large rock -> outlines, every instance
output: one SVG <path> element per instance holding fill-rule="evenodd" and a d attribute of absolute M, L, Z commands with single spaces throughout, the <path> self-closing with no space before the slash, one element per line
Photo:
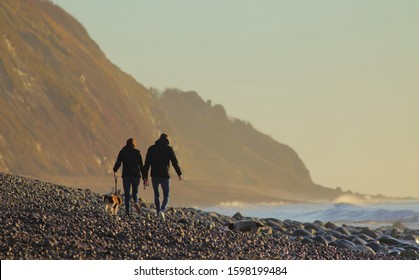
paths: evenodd
<path fill-rule="evenodd" d="M 286 228 L 283 222 L 277 219 L 269 218 L 267 219 L 262 219 L 263 222 L 268 226 L 277 231 L 281 231 L 282 232 L 286 231 Z"/>
<path fill-rule="evenodd" d="M 359 252 L 363 252 L 375 255 L 376 254 L 375 251 L 371 248 L 365 245 L 359 245 L 355 247 L 354 246 L 353 250 Z"/>
<path fill-rule="evenodd" d="M 357 236 L 353 236 L 351 239 L 351 241 L 358 245 L 366 245 L 368 242 L 365 240 Z"/>
<path fill-rule="evenodd" d="M 390 253 L 389 249 L 387 247 L 380 244 L 376 241 L 372 241 L 367 243 L 367 246 L 373 249 L 375 253 L 379 254 L 383 254 L 385 255 Z"/>
<path fill-rule="evenodd" d="M 313 232 L 311 231 L 309 231 L 305 229 L 296 229 L 296 230 L 292 232 L 292 236 L 296 236 L 309 237 L 313 237 Z"/>
<path fill-rule="evenodd" d="M 325 225 L 325 227 L 332 230 L 336 230 L 338 227 L 338 226 L 331 222 L 327 222 Z"/>
<path fill-rule="evenodd" d="M 240 221 L 239 221 L 232 223 L 229 224 L 229 229 L 234 231 L 247 232 L 257 232 L 259 228 L 263 227 L 264 226 L 262 223 L 252 220 L 242 220 Z"/>
<path fill-rule="evenodd" d="M 342 227 L 338 227 L 337 229 L 336 227 L 336 231 L 340 233 L 345 235 L 350 236 L 351 234 L 348 230 Z"/>
<path fill-rule="evenodd" d="M 363 234 L 364 234 L 374 239 L 375 239 L 379 237 L 379 235 L 376 231 L 369 229 L 363 229 L 358 233 Z"/>
<path fill-rule="evenodd" d="M 419 256 L 418 251 L 412 249 L 408 249 L 403 251 L 402 251 L 400 255 L 404 258 L 416 260 L 419 259 Z"/>
<path fill-rule="evenodd" d="M 402 246 L 406 244 L 406 242 L 402 242 L 402 241 L 395 238 L 391 236 L 387 235 L 383 235 L 377 240 L 381 243 L 383 243 L 389 245 Z"/>
<path fill-rule="evenodd" d="M 322 236 L 317 236 L 313 239 L 316 241 L 321 244 L 326 245 L 324 246 L 328 246 L 328 241 Z"/>

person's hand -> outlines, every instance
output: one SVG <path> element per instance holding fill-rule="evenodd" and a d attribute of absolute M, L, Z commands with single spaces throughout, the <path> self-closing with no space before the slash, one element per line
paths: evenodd
<path fill-rule="evenodd" d="M 183 176 L 181 175 L 177 176 L 179 177 L 179 181 L 181 181 L 183 178 Z"/>
<path fill-rule="evenodd" d="M 145 190 L 146 186 L 149 186 L 149 183 L 148 178 L 144 178 L 146 179 L 143 179 L 144 187 Z"/>

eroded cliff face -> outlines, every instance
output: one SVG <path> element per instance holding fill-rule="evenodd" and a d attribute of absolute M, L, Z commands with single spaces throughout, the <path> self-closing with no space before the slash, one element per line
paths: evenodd
<path fill-rule="evenodd" d="M 0 171 L 20 174 L 42 179 L 63 176 L 109 176 L 117 153 L 129 137 L 135 137 L 144 157 L 149 145 L 153 144 L 161 132 L 168 133 L 178 156 L 186 178 L 203 182 L 206 187 L 211 184 L 261 186 L 264 192 L 276 192 L 276 196 L 299 193 L 308 197 L 314 192 L 320 193 L 326 191 L 312 182 L 308 171 L 295 151 L 263 134 L 244 121 L 229 118 L 222 105 L 214 105 L 201 99 L 197 93 L 167 90 L 161 95 L 147 89 L 108 60 L 97 44 L 90 38 L 86 30 L 72 17 L 59 7 L 47 1 L 35 0 L 1 0 L 0 8 Z"/>
<path fill-rule="evenodd" d="M 196 92 L 182 92 L 178 90 L 166 90 L 161 96 L 160 101 L 176 130 L 178 139 L 184 151 L 184 156 L 196 166 L 200 166 L 196 171 L 196 178 L 203 179 L 212 176 L 215 181 L 232 184 L 275 185 L 286 188 L 300 184 L 312 184 L 308 170 L 295 152 L 289 146 L 278 143 L 270 137 L 259 132 L 248 123 L 237 119 L 229 118 L 223 106 L 218 104 L 212 105 L 210 101 L 205 102 Z"/>
<path fill-rule="evenodd" d="M 103 174 L 110 171 L 116 153 L 128 137 L 136 137 L 145 145 L 152 142 L 159 130 L 166 129 L 164 114 L 159 114 L 160 108 L 151 94 L 141 85 L 110 62 L 80 24 L 60 8 L 46 1 L 7 1 L 0 2 L 0 107 L 1 113 L 0 126 L 0 165 L 3 170 L 24 174 L 35 175 L 45 173 L 61 175 L 70 175 Z"/>

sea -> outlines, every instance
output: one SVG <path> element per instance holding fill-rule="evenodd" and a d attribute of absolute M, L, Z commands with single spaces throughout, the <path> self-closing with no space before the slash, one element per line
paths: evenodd
<path fill-rule="evenodd" d="M 339 225 L 347 225 L 363 227 L 374 229 L 393 226 L 404 226 L 411 229 L 419 230 L 419 200 L 408 200 L 400 202 L 392 202 L 361 204 L 343 203 L 285 203 L 269 204 L 265 203 L 257 204 L 245 204 L 237 202 L 223 203 L 217 206 L 204 208 L 203 211 L 216 212 L 225 215 L 232 216 L 239 211 L 243 216 L 251 218 L 273 218 L 283 220 L 287 219 L 302 222 L 313 222 L 317 220 L 325 222 L 329 221 Z"/>

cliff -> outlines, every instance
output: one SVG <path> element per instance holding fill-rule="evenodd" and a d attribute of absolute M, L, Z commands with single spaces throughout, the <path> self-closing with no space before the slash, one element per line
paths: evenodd
<path fill-rule="evenodd" d="M 185 175 L 184 191 L 188 193 L 183 199 L 195 202 L 205 193 L 207 201 L 238 200 L 256 201 L 277 200 L 331 200 L 342 193 L 318 185 L 312 182 L 309 172 L 302 161 L 293 149 L 261 133 L 250 124 L 242 120 L 230 118 L 222 105 L 213 105 L 194 92 L 184 92 L 172 89 L 159 94 L 146 88 L 111 62 L 106 57 L 81 24 L 59 7 L 47 1 L 35 0 L 2 0 L 0 7 L 0 171 L 13 173 L 73 185 L 82 185 L 98 190 L 111 182 L 111 173 L 116 155 L 129 137 L 135 137 L 144 157 L 148 146 L 152 144 L 161 132 L 168 133 Z"/>

